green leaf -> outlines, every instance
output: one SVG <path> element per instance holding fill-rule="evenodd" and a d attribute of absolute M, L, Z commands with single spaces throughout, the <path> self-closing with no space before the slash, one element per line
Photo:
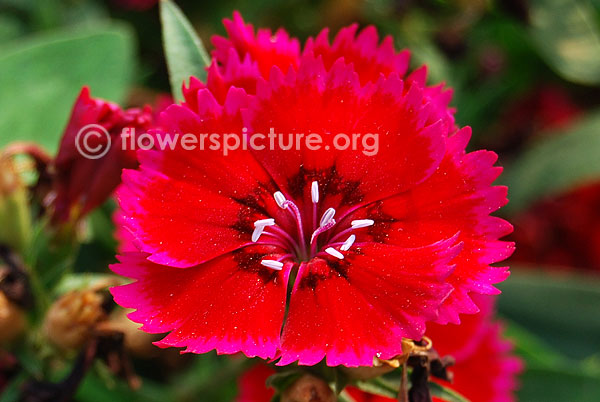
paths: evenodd
<path fill-rule="evenodd" d="M 75 400 L 82 402 L 159 402 L 176 400 L 169 387 L 155 383 L 148 379 L 143 379 L 141 388 L 136 390 L 131 390 L 122 380 L 114 378 L 114 382 L 108 384 L 102 379 L 98 372 L 97 368 L 87 374 L 77 391 Z"/>
<path fill-rule="evenodd" d="M 519 400 L 528 401 L 558 401 L 570 402 L 574 400 L 585 401 L 600 400 L 600 369 L 596 359 L 592 359 L 582 362 L 562 356 L 545 344 L 540 338 L 513 322 L 508 321 L 504 334 L 507 338 L 513 340 L 515 345 L 515 352 L 525 360 L 526 371 L 519 378 L 520 388 L 518 394 Z"/>
<path fill-rule="evenodd" d="M 600 84 L 600 35 L 594 9 L 590 2 L 586 0 L 536 0 L 531 2 L 530 11 L 531 35 L 541 54 L 553 69 L 568 80 L 583 84 Z"/>
<path fill-rule="evenodd" d="M 0 43 L 5 43 L 9 41 L 17 38 L 22 35 L 25 30 L 24 25 L 16 17 L 6 14 L 0 14 Z"/>
<path fill-rule="evenodd" d="M 355 402 L 355 399 L 350 396 L 346 391 L 342 391 L 341 393 L 337 395 L 337 401 L 340 402 Z M 274 402 L 278 402 L 276 401 L 271 401 Z"/>
<path fill-rule="evenodd" d="M 596 376 L 588 375 L 572 369 L 555 369 L 529 368 L 519 377 L 520 389 L 518 393 L 518 400 L 530 402 L 570 402 L 574 401 L 581 402 L 596 402 L 600 400 L 600 378 Z"/>
<path fill-rule="evenodd" d="M 243 358 L 237 359 L 233 359 L 228 356 L 219 356 L 212 352 L 206 354 L 195 356 L 192 365 L 185 371 L 180 373 L 174 377 L 170 387 L 176 395 L 172 400 L 177 401 L 192 401 L 199 400 L 214 402 L 224 402 L 234 400 L 237 393 L 237 379 L 257 361 Z"/>
<path fill-rule="evenodd" d="M 514 322 L 504 319 L 505 328 L 503 336 L 514 341 L 514 352 L 525 359 L 527 368 L 537 367 L 540 368 L 554 368 L 566 365 L 568 364 L 568 359 L 558 353 L 547 345 L 538 337 L 526 329 Z"/>
<path fill-rule="evenodd" d="M 336 394 L 337 395 L 339 395 L 344 389 L 348 384 L 350 380 L 346 374 L 342 371 L 338 369 L 334 371 L 334 378 L 329 384 Z"/>
<path fill-rule="evenodd" d="M 93 29 L 64 31 L 57 33 L 40 35 L 8 48 L 3 48 L 0 58 L 0 118 L 0 147 L 12 141 L 34 141 L 52 152 L 56 150 L 63 130 L 66 124 L 74 101 L 83 85 L 89 85 L 94 96 L 116 101 L 123 99 L 132 75 L 134 44 L 131 32 L 124 27 L 112 25 Z"/>
<path fill-rule="evenodd" d="M 354 385 L 359 389 L 363 391 L 371 394 L 378 395 L 390 398 L 397 398 L 399 386 L 386 380 L 382 378 L 373 378 L 375 379 L 357 381 Z"/>
<path fill-rule="evenodd" d="M 169 71 L 169 74 L 173 97 L 178 100 L 182 99 L 181 87 L 183 82 L 189 79 L 191 75 L 203 81 L 206 79 L 206 72 L 205 68 L 209 66 L 210 59 L 200 39 L 197 35 L 192 26 L 179 8 L 170 0 L 162 0 L 160 4 L 160 11 L 163 34 L 163 45 Z"/>
<path fill-rule="evenodd" d="M 524 209 L 538 199 L 566 191 L 593 180 L 600 178 L 600 134 L 600 111 L 590 112 L 586 118 L 564 130 L 553 133 L 549 133 L 547 139 L 535 143 L 507 168 L 501 179 L 509 188 L 509 197 L 510 201 L 504 212 L 514 213 Z"/>
<path fill-rule="evenodd" d="M 521 272 L 514 268 L 511 278 L 498 286 L 503 292 L 499 299 L 499 312 L 503 315 L 531 332 L 565 356 L 577 359 L 584 358 L 598 352 L 598 342 L 600 338 L 600 316 L 597 311 L 600 304 L 600 280 L 587 276 L 567 275 L 546 270 L 539 272 Z"/>

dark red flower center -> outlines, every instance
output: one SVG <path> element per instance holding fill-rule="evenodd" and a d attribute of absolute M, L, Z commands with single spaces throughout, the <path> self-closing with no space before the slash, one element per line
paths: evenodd
<path fill-rule="evenodd" d="M 282 192 L 278 191 L 273 195 L 278 206 L 289 213 L 294 227 L 279 225 L 274 218 L 261 219 L 254 222 L 254 230 L 252 236 L 252 241 L 261 244 L 269 244 L 279 246 L 288 251 L 276 260 L 266 259 L 261 262 L 262 265 L 275 270 L 280 270 L 284 267 L 283 261 L 292 259 L 297 262 L 307 261 L 315 257 L 333 257 L 340 260 L 344 259 L 344 252 L 349 250 L 354 244 L 356 237 L 353 233 L 356 229 L 372 226 L 375 221 L 368 219 L 352 220 L 350 226 L 342 227 L 336 220 L 336 210 L 330 207 L 320 216 L 318 216 L 320 193 L 318 181 L 312 181 L 310 190 L 310 204 L 312 208 L 300 208 L 294 201 L 287 199 Z M 306 213 L 301 211 L 313 211 Z M 308 227 L 310 231 L 306 231 Z"/>

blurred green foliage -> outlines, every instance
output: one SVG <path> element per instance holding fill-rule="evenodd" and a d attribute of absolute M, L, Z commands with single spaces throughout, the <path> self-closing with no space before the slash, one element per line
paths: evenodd
<path fill-rule="evenodd" d="M 79 29 L 40 34 L 3 46 L 0 58 L 0 108 L 3 112 L 0 116 L 0 147 L 15 140 L 34 141 L 53 153 L 57 150 L 63 130 L 69 115 L 73 102 L 83 85 L 89 85 L 94 96 L 116 101 L 123 101 L 129 87 L 134 69 L 134 43 L 132 33 L 127 27 L 116 25 L 111 26 Z"/>

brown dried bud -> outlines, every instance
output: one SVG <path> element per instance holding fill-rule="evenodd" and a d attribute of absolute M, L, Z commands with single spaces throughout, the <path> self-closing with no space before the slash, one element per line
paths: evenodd
<path fill-rule="evenodd" d="M 309 374 L 305 374 L 295 382 L 282 393 L 281 400 L 283 402 L 335 402 L 337 399 L 334 393 L 327 383 L 321 379 Z"/>
<path fill-rule="evenodd" d="M 100 293 L 93 290 L 85 290 L 83 291 L 72 291 L 65 294 L 58 299 L 50 308 L 46 315 L 43 326 L 44 332 L 48 339 L 57 346 L 62 349 L 78 349 L 89 339 L 97 323 L 105 319 L 107 315 L 103 307 L 105 297 Z"/>
<path fill-rule="evenodd" d="M 9 300 L 3 292 L 0 292 L 0 344 L 8 343 L 13 340 L 23 332 L 26 326 L 26 321 L 24 311 L 14 303 Z"/>
<path fill-rule="evenodd" d="M 124 334 L 124 344 L 126 350 L 132 354 L 139 357 L 151 357 L 155 356 L 162 350 L 151 343 L 163 337 L 161 335 L 151 334 L 145 332 L 138 329 L 141 325 L 130 320 L 126 315 L 133 310 L 129 309 L 118 309 L 105 321 L 98 324 L 97 329 L 103 331 L 117 331 Z"/>

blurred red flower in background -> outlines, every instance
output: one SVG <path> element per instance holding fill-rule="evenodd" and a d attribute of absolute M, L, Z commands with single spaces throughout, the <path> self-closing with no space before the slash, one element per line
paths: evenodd
<path fill-rule="evenodd" d="M 550 267 L 590 269 L 600 272 L 600 183 L 592 183 L 551 199 L 539 202 L 534 205 L 514 219 L 515 231 L 512 237 L 518 244 L 517 251 L 512 260 L 539 265 L 542 264 Z"/>
<path fill-rule="evenodd" d="M 512 260 L 532 264 L 559 267 L 563 269 L 578 268 L 591 269 L 600 271 L 600 183 L 589 183 L 565 193 L 550 197 L 536 203 L 513 219 L 515 230 L 511 237 L 518 245 Z M 534 137 L 540 137 L 567 127 L 577 121 L 583 115 L 583 111 L 563 88 L 552 86 L 546 86 L 531 92 L 513 104 L 506 113 L 502 121 L 506 124 L 504 129 L 522 137 L 523 142 Z"/>

